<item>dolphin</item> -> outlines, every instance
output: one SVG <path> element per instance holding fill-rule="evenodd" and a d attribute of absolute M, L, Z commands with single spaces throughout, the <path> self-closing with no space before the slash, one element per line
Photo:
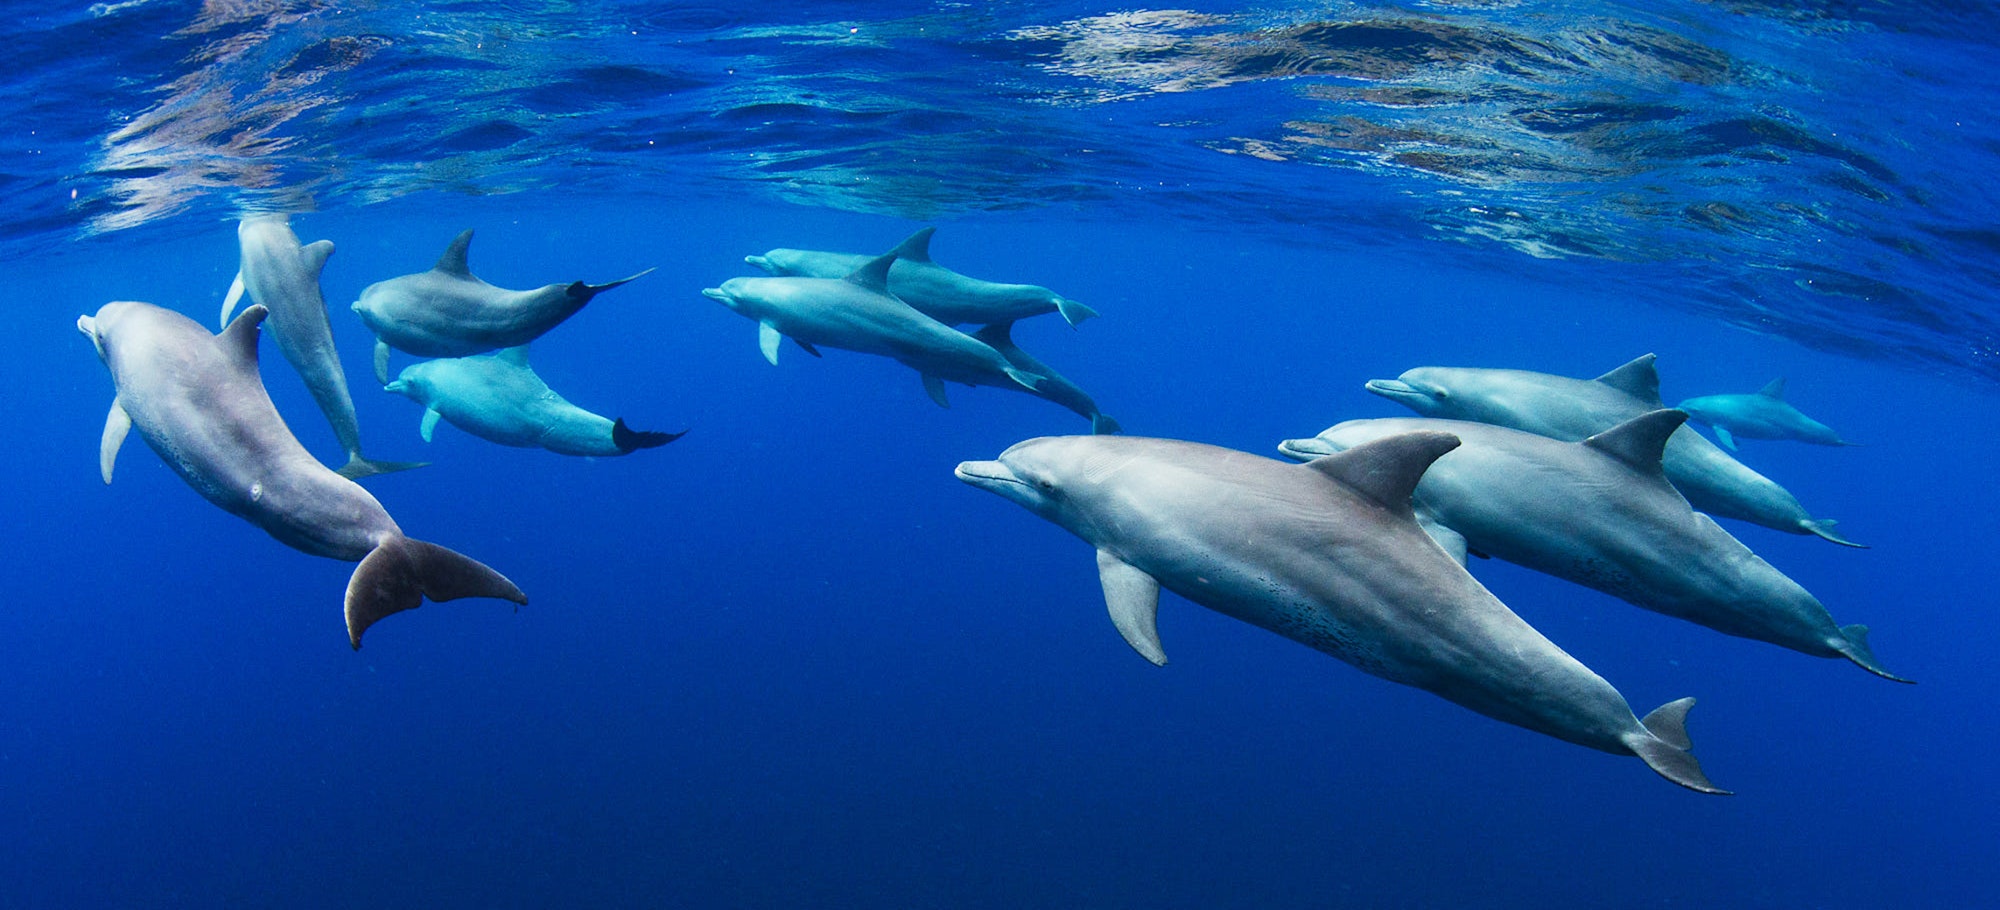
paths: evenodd
<path fill-rule="evenodd" d="M 252 302 L 266 306 L 274 340 L 281 354 L 295 367 L 331 425 L 349 460 L 337 473 L 351 479 L 424 466 L 422 462 L 375 462 L 361 453 L 360 431 L 346 380 L 335 346 L 319 279 L 334 244 L 324 239 L 303 246 L 290 226 L 288 214 L 268 214 L 239 220 L 240 267 L 222 305 L 220 325 L 226 327 L 237 305 L 247 293 Z"/>
<path fill-rule="evenodd" d="M 1472 368 L 1424 367 L 1407 371 L 1395 380 L 1369 380 L 1367 390 L 1402 404 L 1424 416 L 1494 424 L 1567 441 L 1579 441 L 1646 412 L 1663 408 L 1654 354 L 1646 354 L 1590 381 L 1520 370 Z M 1812 534 L 1844 546 L 1863 547 L 1834 532 L 1835 520 L 1813 518 L 1790 492 L 1727 454 L 1689 427 L 1676 430 L 1665 448 L 1665 475 L 1697 510 L 1796 534 Z"/>
<path fill-rule="evenodd" d="M 1674 701 L 1639 719 L 1614 687 L 1533 629 L 1491 594 L 1428 537 L 1412 515 L 1411 496 L 1427 466 L 1459 443 L 1450 433 L 1420 432 L 1387 437 L 1301 466 L 1191 442 L 1114 436 L 1045 437 L 1018 443 L 994 461 L 967 461 L 956 468 L 958 479 L 1006 498 L 1077 535 L 1096 549 L 1101 583 L 1114 624 L 1133 648 L 1157 665 L 1167 661 L 1155 627 L 1160 588 L 1337 657 L 1372 675 L 1423 689 L 1490 717 L 1613 754 L 1636 755 L 1668 780 L 1705 793 L 1723 793 L 1708 781 L 1692 753 L 1683 720 L 1694 699 Z"/>
<path fill-rule="evenodd" d="M 345 616 L 351 645 L 358 650 L 364 630 L 385 616 L 420 606 L 426 596 L 438 602 L 477 595 L 527 603 L 521 590 L 498 572 L 449 549 L 407 537 L 371 493 L 316 461 L 286 428 L 260 379 L 257 354 L 258 328 L 269 312 L 262 304 L 251 305 L 215 337 L 182 315 L 144 302 L 112 302 L 76 321 L 110 371 L 116 391 L 100 444 L 100 470 L 105 483 L 111 483 L 116 454 L 133 428 L 182 479 L 213 504 L 260 527 L 282 543 L 309 554 L 359 563 L 345 591 Z"/>
<path fill-rule="evenodd" d="M 1886 671 L 1868 647 L 1866 625 L 1838 626 L 1820 601 L 1693 508 L 1665 479 L 1661 460 L 1668 439 L 1687 417 L 1678 410 L 1655 410 L 1579 442 L 1566 442 L 1495 425 L 1427 418 L 1393 418 L 1345 421 L 1312 438 L 1285 440 L 1278 449 L 1303 462 L 1404 433 L 1432 431 L 1455 434 L 1463 444 L 1434 462 L 1415 489 L 1414 503 L 1435 538 L 1462 561 L 1468 549 L 1608 593 L 1648 610 L 1819 657 L 1844 658 L 1884 678 L 1908 682 Z"/>
<path fill-rule="evenodd" d="M 609 419 L 576 407 L 549 388 L 529 365 L 527 346 L 504 349 L 492 355 L 424 361 L 407 367 L 385 390 L 406 396 L 426 407 L 420 430 L 423 440 L 430 442 L 439 417 L 476 436 L 508 446 L 546 449 L 564 455 L 615 456 L 670 443 L 685 433 L 633 431 L 620 419 Z"/>
<path fill-rule="evenodd" d="M 1788 440 L 1828 446 L 1852 446 L 1829 427 L 1805 415 L 1784 399 L 1785 380 L 1781 377 L 1772 381 L 1753 394 L 1721 394 L 1687 399 L 1676 407 L 1688 413 L 1690 421 L 1710 426 L 1722 446 L 1732 452 L 1737 451 L 1735 437 L 1766 440 Z"/>
<path fill-rule="evenodd" d="M 948 325 L 1008 323 L 1050 312 L 1059 312 L 1072 327 L 1099 314 L 1093 309 L 1036 285 L 998 283 L 972 278 L 934 263 L 928 248 L 935 229 L 927 227 L 914 233 L 895 248 L 897 258 L 889 274 L 889 291 L 916 309 Z M 746 262 L 776 276 L 840 278 L 853 273 L 875 257 L 867 255 L 779 248 L 763 254 L 744 257 Z"/>
<path fill-rule="evenodd" d="M 887 291 L 887 274 L 897 254 L 893 251 L 868 262 L 844 278 L 781 277 L 734 278 L 701 293 L 759 323 L 760 349 L 769 362 L 776 365 L 780 340 L 786 336 L 816 357 L 819 345 L 890 357 L 918 371 L 931 398 L 941 407 L 950 407 L 943 383 L 948 380 L 969 385 L 999 385 L 1011 381 L 1033 391 L 1043 377 L 1018 368 L 990 346 L 909 307 Z"/>
<path fill-rule="evenodd" d="M 424 357 L 459 357 L 526 344 L 563 322 L 599 294 L 653 272 L 650 268 L 629 277 L 596 286 L 579 281 L 522 291 L 502 289 L 475 277 L 468 268 L 467 253 L 474 232 L 468 228 L 455 238 L 431 270 L 375 283 L 365 287 L 353 308 L 378 339 L 373 357 L 377 381 L 387 384 L 389 348 Z"/>
<path fill-rule="evenodd" d="M 1012 322 L 986 326 L 975 332 L 974 337 L 998 351 L 1008 362 L 1018 369 L 1041 377 L 1035 388 L 1022 390 L 1071 410 L 1091 421 L 1093 434 L 1119 433 L 1121 428 L 1116 420 L 1102 413 L 1092 398 L 1079 387 L 1016 345 L 1011 338 Z M 1010 387 L 1019 388 L 1017 384 L 1009 383 Z"/>

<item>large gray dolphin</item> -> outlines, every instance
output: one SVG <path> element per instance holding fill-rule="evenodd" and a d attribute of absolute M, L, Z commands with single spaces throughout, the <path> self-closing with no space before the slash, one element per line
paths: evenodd
<path fill-rule="evenodd" d="M 345 616 L 352 646 L 358 649 L 365 629 L 387 615 L 420 606 L 425 596 L 440 602 L 469 596 L 496 597 L 525 605 L 527 597 L 512 582 L 486 566 L 449 549 L 406 537 L 372 494 L 317 462 L 288 430 L 262 384 L 257 359 L 258 327 L 268 313 L 263 305 L 249 306 L 220 335 L 212 336 L 187 317 L 143 302 L 113 302 L 76 322 L 110 370 L 116 390 L 99 449 L 103 481 L 111 482 L 116 454 L 130 429 L 137 432 L 183 480 L 216 506 L 253 523 L 287 545 L 310 554 L 360 563 L 346 588 Z"/>
<path fill-rule="evenodd" d="M 888 276 L 888 290 L 917 310 L 950 325 L 1011 322 L 1049 312 L 1059 312 L 1072 327 L 1098 314 L 1091 308 L 1036 285 L 998 283 L 972 278 L 934 263 L 928 248 L 936 228 L 925 228 L 905 239 L 895 250 L 897 258 Z M 775 276 L 840 278 L 853 273 L 875 257 L 869 255 L 779 248 L 760 255 L 745 256 L 745 261 Z"/>
<path fill-rule="evenodd" d="M 1012 322 L 988 325 L 974 333 L 974 337 L 993 348 L 1018 369 L 1042 377 L 1033 389 L 1024 389 L 1014 382 L 1007 385 L 1060 405 L 1090 420 L 1092 424 L 1092 432 L 1097 434 L 1118 433 L 1121 428 L 1116 420 L 1102 413 L 1093 399 L 1077 385 L 1016 345 L 1011 338 Z"/>
<path fill-rule="evenodd" d="M 343 370 L 335 347 L 319 277 L 335 246 L 325 239 L 302 245 L 290 226 L 288 214 L 270 214 L 241 219 L 238 228 L 240 267 L 222 306 L 220 326 L 227 326 L 236 307 L 245 294 L 269 310 L 269 326 L 278 349 L 300 374 L 349 457 L 338 473 L 351 479 L 423 466 L 422 462 L 377 462 L 362 456 L 358 423 Z"/>
<path fill-rule="evenodd" d="M 1010 380 L 1032 391 L 1042 377 L 1017 368 L 990 346 L 908 306 L 887 291 L 886 277 L 896 252 L 871 260 L 845 278 L 778 277 L 733 278 L 702 293 L 759 324 L 759 346 L 766 359 L 775 366 L 781 339 L 787 337 L 816 357 L 819 345 L 890 357 L 918 371 L 931 398 L 941 407 L 949 407 L 943 383 L 948 380 L 969 385 L 999 385 Z"/>
<path fill-rule="evenodd" d="M 1411 494 L 1428 465 L 1459 443 L 1448 433 L 1422 432 L 1393 436 L 1299 466 L 1194 442 L 1110 436 L 1039 438 L 1012 446 L 995 461 L 961 463 L 955 473 L 962 481 L 1005 497 L 1077 535 L 1096 549 L 1103 590 L 1114 623 L 1134 649 L 1158 665 L 1166 663 L 1155 625 L 1161 587 L 1204 606 L 1300 642 L 1387 680 L 1415 686 L 1502 721 L 1614 754 L 1636 755 L 1668 780 L 1702 792 L 1717 793 L 1693 756 L 1683 721 L 1693 699 L 1673 701 L 1640 720 L 1610 684 L 1541 635 L 1494 597 L 1424 533 L 1412 515 Z"/>
<path fill-rule="evenodd" d="M 1395 380 L 1370 380 L 1367 390 L 1400 403 L 1425 416 L 1495 424 L 1567 441 L 1578 441 L 1662 406 L 1654 354 L 1646 354 L 1592 381 L 1521 370 L 1474 368 L 1424 367 L 1407 371 Z M 1813 534 L 1840 545 L 1861 547 L 1834 532 L 1834 520 L 1813 518 L 1785 488 L 1732 458 L 1693 429 L 1682 426 L 1667 443 L 1664 466 L 1667 477 L 1697 510 L 1796 534 Z"/>
<path fill-rule="evenodd" d="M 1838 626 L 1820 601 L 1697 511 L 1665 479 L 1661 462 L 1667 440 L 1686 418 L 1681 411 L 1658 409 L 1574 444 L 1495 425 L 1426 418 L 1393 418 L 1345 421 L 1312 438 L 1283 441 L 1279 450 L 1300 461 L 1323 457 L 1399 434 L 1424 431 L 1451 433 L 1464 443 L 1434 462 L 1415 489 L 1417 513 L 1447 530 L 1434 534 L 1447 549 L 1492 556 L 1608 593 L 1649 610 L 1819 657 L 1843 657 L 1878 675 L 1903 682 L 1880 665 L 1867 644 L 1867 626 Z"/>
<path fill-rule="evenodd" d="M 1732 452 L 1738 450 L 1734 437 L 1767 440 L 1789 440 L 1829 446 L 1850 446 L 1834 430 L 1802 413 L 1784 399 L 1785 380 L 1781 377 L 1772 381 L 1753 394 L 1726 394 L 1696 397 L 1685 400 L 1676 407 L 1688 413 L 1690 420 L 1710 426 L 1721 445 Z"/>
<path fill-rule="evenodd" d="M 353 308 L 378 338 L 374 360 L 376 379 L 387 384 L 389 348 L 424 357 L 459 357 L 526 344 L 563 322 L 597 295 L 651 273 L 652 268 L 623 279 L 595 286 L 578 280 L 521 291 L 502 289 L 472 275 L 466 259 L 473 232 L 469 229 L 457 235 L 431 270 L 375 283 L 365 288 Z"/>
<path fill-rule="evenodd" d="M 429 443 L 440 417 L 471 434 L 508 446 L 546 449 L 564 455 L 615 456 L 668 444 L 684 434 L 634 431 L 620 419 L 608 419 L 575 406 L 548 387 L 529 365 L 526 345 L 486 355 L 425 361 L 404 368 L 396 381 L 385 388 L 426 406 L 419 433 Z"/>

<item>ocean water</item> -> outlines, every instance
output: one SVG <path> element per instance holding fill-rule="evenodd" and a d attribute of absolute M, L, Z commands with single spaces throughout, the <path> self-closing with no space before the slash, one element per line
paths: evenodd
<path fill-rule="evenodd" d="M 0 907 L 1976 907 L 1996 891 L 1993 697 L 2000 379 L 1995 8 L 1965 3 L 1211 4 L 1148 10 L 1061 3 L 435 4 L 138 1 L 54 9 L 9 3 L 0 271 L 17 298 L 0 379 L 10 554 L 0 562 Z M 1089 546 L 951 473 L 1031 436 L 1088 432 L 1084 419 L 1026 394 L 954 387 L 940 410 L 905 366 L 843 351 L 761 358 L 754 325 L 700 295 L 773 246 L 880 252 L 931 224 L 937 261 L 971 275 L 1046 285 L 1103 313 L 1073 330 L 1051 315 L 1019 324 L 1015 340 L 1087 390 L 1128 431 L 1263 452 L 1347 418 L 1406 414 L 1361 386 L 1420 365 L 1507 366 L 1588 378 L 1652 351 L 1669 401 L 1789 380 L 1789 399 L 1861 447 L 1744 441 L 1742 457 L 1869 550 L 1723 523 L 1847 622 L 1868 623 L 1878 657 L 1917 686 L 1690 625 L 1494 560 L 1471 569 L 1503 602 L 1619 688 L 1638 711 L 1692 695 L 1695 751 L 1728 798 L 1683 791 L 1641 765 L 1493 721 L 1169 595 L 1161 606 L 1166 668 L 1136 658 L 1107 621 Z M 519 582 L 530 605 L 468 599 L 388 617 L 351 651 L 339 613 L 350 565 L 297 553 L 202 500 L 135 439 L 106 487 L 94 462 L 112 383 L 73 322 L 110 299 L 150 300 L 212 325 L 237 265 L 236 218 L 286 210 L 301 238 L 337 244 L 322 281 L 369 454 L 434 465 L 364 482 L 411 535 L 468 553 Z M 446 425 L 422 442 L 419 406 L 371 382 L 368 332 L 347 307 L 370 282 L 423 270 L 468 226 L 473 272 L 506 288 L 654 273 L 603 296 L 534 345 L 536 370 L 569 400 L 642 429 L 689 432 L 667 447 L 597 460 L 492 445 Z M 340 450 L 295 372 L 265 344 L 262 375 L 299 439 L 332 463 Z"/>

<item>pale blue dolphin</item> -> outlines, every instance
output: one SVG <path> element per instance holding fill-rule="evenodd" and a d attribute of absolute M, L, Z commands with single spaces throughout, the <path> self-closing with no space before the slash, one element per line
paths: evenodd
<path fill-rule="evenodd" d="M 1836 431 L 1802 413 L 1784 399 L 1785 379 L 1781 377 L 1772 381 L 1753 394 L 1723 394 L 1689 398 L 1676 407 L 1688 413 L 1691 421 L 1708 425 L 1724 448 L 1737 451 L 1735 437 L 1765 440 L 1788 440 L 1828 446 L 1851 446 Z"/>
<path fill-rule="evenodd" d="M 526 345 L 485 355 L 424 361 L 405 368 L 385 390 L 408 397 L 426 407 L 419 433 L 429 443 L 440 418 L 473 435 L 507 446 L 546 449 L 564 455 L 615 456 L 664 445 L 685 434 L 633 431 L 621 419 L 608 419 L 577 407 L 549 388 L 529 365 Z"/>
<path fill-rule="evenodd" d="M 927 227 L 906 238 L 894 251 L 897 257 L 888 275 L 888 290 L 917 310 L 949 325 L 1004 323 L 1056 311 L 1072 326 L 1099 314 L 1091 308 L 1038 285 L 1000 283 L 973 278 L 936 264 L 930 257 L 929 245 L 936 228 Z M 875 257 L 869 255 L 779 248 L 760 255 L 745 256 L 745 261 L 775 276 L 840 278 L 853 273 Z"/>

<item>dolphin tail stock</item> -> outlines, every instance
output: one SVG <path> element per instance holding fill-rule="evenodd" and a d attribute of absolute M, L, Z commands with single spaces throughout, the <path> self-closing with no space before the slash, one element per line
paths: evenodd
<path fill-rule="evenodd" d="M 1087 319 L 1096 317 L 1100 315 L 1096 310 L 1082 303 L 1057 295 L 1052 295 L 1052 300 L 1058 311 L 1069 325 L 1074 328 Z"/>
<path fill-rule="evenodd" d="M 585 302 L 599 294 L 631 282 L 653 272 L 656 268 L 649 268 L 625 278 L 602 284 L 591 285 L 581 281 L 573 282 L 567 289 L 568 294 L 573 297 L 581 297 Z"/>
<path fill-rule="evenodd" d="M 1716 795 L 1731 795 L 1732 791 L 1720 789 L 1708 780 L 1692 751 L 1692 743 L 1685 729 L 1686 715 L 1696 701 L 1690 697 L 1666 703 L 1645 716 L 1640 722 L 1646 732 L 1629 734 L 1625 744 L 1662 777 L 1689 789 Z"/>
<path fill-rule="evenodd" d="M 1843 642 L 1835 647 L 1844 656 L 1862 668 L 1878 676 L 1892 681 L 1909 684 L 1914 684 L 1916 680 L 1900 677 L 1886 670 L 1875 657 L 1867 641 L 1869 628 L 1862 624 L 1852 624 L 1839 628 Z"/>
<path fill-rule="evenodd" d="M 1091 417 L 1093 435 L 1114 435 L 1122 432 L 1122 426 L 1114 419 L 1101 413 L 1097 413 Z"/>
<path fill-rule="evenodd" d="M 351 577 L 345 596 L 345 617 L 352 647 L 358 651 L 363 634 L 371 625 L 389 615 L 421 606 L 425 598 L 440 602 L 466 597 L 492 597 L 523 605 L 529 600 L 514 583 L 485 565 L 447 548 L 394 534 L 384 539 L 362 560 Z"/>
<path fill-rule="evenodd" d="M 1867 549 L 1869 545 L 1854 542 L 1843 537 L 1834 530 L 1838 522 L 1833 519 L 1808 519 L 1800 519 L 1798 525 L 1801 533 L 1816 535 L 1832 543 L 1854 548 Z"/>
<path fill-rule="evenodd" d="M 685 435 L 687 431 L 676 433 L 631 430 L 622 418 L 616 418 L 612 430 L 613 443 L 621 453 L 628 453 L 641 449 L 656 448 L 672 442 Z"/>
<path fill-rule="evenodd" d="M 403 462 L 370 460 L 357 451 L 350 453 L 349 461 L 335 472 L 350 480 L 358 480 L 362 478 L 428 466 L 431 462 Z"/>

